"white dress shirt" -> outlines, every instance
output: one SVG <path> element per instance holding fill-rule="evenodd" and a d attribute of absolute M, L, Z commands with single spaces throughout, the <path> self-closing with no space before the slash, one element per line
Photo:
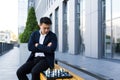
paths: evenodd
<path fill-rule="evenodd" d="M 46 34 L 42 35 L 44 34 L 41 34 L 41 30 L 39 31 L 40 33 L 39 44 L 43 44 L 44 40 L 46 36 Z M 35 53 L 35 57 L 41 56 L 39 57 L 45 57 L 44 53 L 40 52 L 36 52 L 38 53 Z"/>

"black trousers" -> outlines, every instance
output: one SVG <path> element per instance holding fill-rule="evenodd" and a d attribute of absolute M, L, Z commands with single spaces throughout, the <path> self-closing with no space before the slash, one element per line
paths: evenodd
<path fill-rule="evenodd" d="M 42 72 L 48 69 L 48 67 L 49 67 L 47 62 L 45 58 L 35 57 L 37 58 L 35 58 L 31 61 L 27 62 L 20 67 L 17 71 L 17 76 L 19 80 L 29 80 L 27 76 L 27 74 L 31 73 L 32 75 L 32 80 L 40 80 L 40 72 Z"/>

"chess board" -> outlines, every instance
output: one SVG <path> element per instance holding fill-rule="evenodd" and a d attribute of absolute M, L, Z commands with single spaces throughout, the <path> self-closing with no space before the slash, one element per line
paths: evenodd
<path fill-rule="evenodd" d="M 53 70 L 49 69 L 47 70 L 42 73 L 40 73 L 40 80 L 84 80 L 82 77 L 78 76 L 70 71 L 60 66 L 55 64 L 55 68 Z"/>
<path fill-rule="evenodd" d="M 73 77 L 69 72 L 62 68 L 58 69 L 49 70 L 51 69 L 49 69 L 43 72 L 43 73 L 48 80 L 53 79 L 59 79 L 72 78 Z"/>

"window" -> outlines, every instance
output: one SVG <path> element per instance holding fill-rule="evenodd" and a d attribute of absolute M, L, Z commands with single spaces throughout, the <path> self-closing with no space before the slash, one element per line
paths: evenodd
<path fill-rule="evenodd" d="M 120 43 L 120 7 L 119 9 L 120 5 L 120 0 L 104 0 L 105 2 L 105 11 L 103 11 L 104 13 L 102 14 L 105 14 L 105 22 L 104 20 L 105 26 L 105 52 L 104 54 L 105 58 L 118 59 L 120 59 L 120 45 L 119 47 Z"/>
<path fill-rule="evenodd" d="M 67 1 L 63 1 L 63 52 L 67 52 L 68 50 L 68 31 L 67 28 L 68 30 L 67 19 Z"/>
<path fill-rule="evenodd" d="M 56 8 L 55 11 L 55 32 L 57 36 L 58 40 L 58 44 L 57 51 L 59 48 L 59 40 L 58 27 L 58 16 L 59 8 Z"/>
<path fill-rule="evenodd" d="M 52 14 L 50 14 L 50 18 L 53 23 Z M 52 32 L 52 26 L 51 24 L 50 29 Z"/>

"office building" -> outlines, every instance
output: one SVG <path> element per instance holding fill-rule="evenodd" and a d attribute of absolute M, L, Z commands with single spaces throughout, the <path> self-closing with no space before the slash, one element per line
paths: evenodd
<path fill-rule="evenodd" d="M 59 52 L 71 54 L 79 54 L 87 57 L 96 58 L 103 58 L 116 59 L 120 59 L 120 15 L 120 4 L 119 6 L 120 1 L 118 0 L 35 0 L 35 10 L 38 22 L 41 17 L 46 16 L 50 17 L 53 23 L 51 27 L 51 30 L 56 33 L 56 34 L 58 38 L 58 44 L 57 51 Z"/>

